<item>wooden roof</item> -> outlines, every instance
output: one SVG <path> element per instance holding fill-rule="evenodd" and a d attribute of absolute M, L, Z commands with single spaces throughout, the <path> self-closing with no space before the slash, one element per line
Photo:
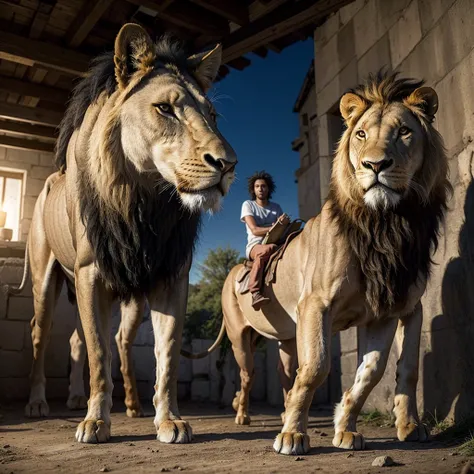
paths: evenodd
<path fill-rule="evenodd" d="M 219 79 L 224 78 L 231 69 L 243 70 L 251 64 L 251 53 L 264 58 L 269 50 L 277 52 L 299 40 L 306 39 L 327 16 L 353 0 L 0 0 L 0 146 L 52 152 L 60 121 L 70 92 L 77 78 L 85 75 L 91 58 L 112 48 L 114 39 L 122 24 L 132 21 L 143 25 L 153 37 L 169 30 L 187 42 L 190 48 L 196 50 L 212 43 L 223 42 L 223 63 L 219 72 Z"/>

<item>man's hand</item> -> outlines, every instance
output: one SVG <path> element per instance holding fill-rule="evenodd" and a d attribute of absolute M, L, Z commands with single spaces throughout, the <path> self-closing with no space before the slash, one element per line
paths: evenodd
<path fill-rule="evenodd" d="M 286 225 L 290 223 L 290 219 L 288 215 L 287 214 L 283 214 L 278 218 L 277 222 L 279 222 L 281 224 Z"/>

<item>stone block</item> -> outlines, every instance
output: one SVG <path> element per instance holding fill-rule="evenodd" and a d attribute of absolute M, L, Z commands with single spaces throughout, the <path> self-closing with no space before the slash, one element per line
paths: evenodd
<path fill-rule="evenodd" d="M 54 154 L 52 153 L 40 153 L 40 165 L 43 166 L 50 166 L 54 167 Z"/>
<path fill-rule="evenodd" d="M 283 406 L 283 394 L 278 372 L 279 353 L 278 342 L 273 340 L 268 340 L 266 344 L 267 348 L 266 355 L 266 377 L 267 399 L 268 403 L 272 406 Z"/>
<path fill-rule="evenodd" d="M 0 377 L 0 401 L 16 401 L 21 400 L 26 401 L 28 397 L 29 393 L 29 379 L 26 375 L 25 377 Z"/>
<path fill-rule="evenodd" d="M 388 33 L 380 38 L 358 61 L 358 76 L 359 82 L 364 81 L 370 73 L 375 73 L 383 67 L 390 71 L 392 68 L 390 53 L 390 46 L 389 37 Z"/>
<path fill-rule="evenodd" d="M 149 346 L 153 347 L 153 342 L 149 344 L 153 339 L 153 328 L 150 320 L 145 321 L 139 326 L 136 337 L 133 343 L 134 346 Z M 150 332 L 151 334 L 151 341 L 150 340 Z"/>
<path fill-rule="evenodd" d="M 37 199 L 37 197 L 27 196 L 25 196 L 23 202 L 23 218 L 27 219 L 31 219 L 33 215 L 34 209 Z"/>
<path fill-rule="evenodd" d="M 69 365 L 70 351 L 69 338 L 60 338 L 51 336 L 45 355 L 45 371 L 46 377 L 68 377 L 69 373 Z"/>
<path fill-rule="evenodd" d="M 339 333 L 340 337 L 340 341 L 341 353 L 357 351 L 358 347 L 357 327 L 352 327 Z"/>
<path fill-rule="evenodd" d="M 7 319 L 12 320 L 30 321 L 34 315 L 33 298 L 24 296 L 10 296 L 9 299 L 8 308 Z"/>
<path fill-rule="evenodd" d="M 0 320 L 6 319 L 7 315 L 7 296 L 4 291 L 0 291 Z M 0 280 L 0 284 L 4 285 L 1 282 L 1 278 Z"/>
<path fill-rule="evenodd" d="M 204 375 L 209 376 L 210 367 L 209 366 L 209 357 L 205 357 L 201 359 L 193 360 L 192 359 L 193 376 L 199 376 Z M 192 352 L 196 353 L 204 351 L 212 345 L 213 341 L 209 340 L 201 339 L 194 339 L 192 342 Z"/>
<path fill-rule="evenodd" d="M 321 201 L 321 205 L 324 205 L 329 192 L 330 176 L 331 178 L 333 157 L 331 156 L 321 156 L 319 161 L 320 163 L 320 181 Z"/>
<path fill-rule="evenodd" d="M 337 35 L 337 55 L 339 63 L 339 70 L 343 70 L 355 57 L 355 41 L 354 24 L 352 20 L 351 20 L 341 29 Z"/>
<path fill-rule="evenodd" d="M 255 376 L 253 384 L 250 395 L 252 399 L 258 401 L 262 401 L 266 400 L 266 354 L 263 350 L 259 350 L 255 352 L 254 360 Z"/>
<path fill-rule="evenodd" d="M 335 12 L 327 18 L 325 22 L 319 27 L 315 29 L 314 36 L 316 48 L 316 53 L 318 53 L 321 47 L 323 47 L 327 42 L 330 39 L 339 31 L 340 25 L 340 19 L 339 12 Z"/>
<path fill-rule="evenodd" d="M 353 352 L 349 353 L 342 353 L 340 362 L 341 366 L 341 371 L 342 375 L 349 375 L 354 378 L 357 368 L 357 358 L 358 360 L 357 352 Z"/>
<path fill-rule="evenodd" d="M 24 345 L 24 329 L 27 324 L 21 321 L 0 320 L 0 349 L 9 350 L 22 350 Z"/>
<path fill-rule="evenodd" d="M 23 150 L 13 149 L 7 149 L 6 154 L 6 159 L 12 163 L 23 163 L 33 165 L 39 165 L 39 153 L 37 152 Z"/>
<path fill-rule="evenodd" d="M 322 47 L 315 57 L 315 82 L 316 90 L 318 93 L 323 90 L 326 86 L 336 75 L 340 69 L 338 59 L 338 47 L 337 34 L 328 41 L 326 45 Z"/>
<path fill-rule="evenodd" d="M 318 132 L 318 153 L 319 157 L 323 156 L 327 156 L 330 154 L 329 147 L 328 119 L 329 120 L 327 113 L 322 115 L 319 115 L 317 128 Z"/>
<path fill-rule="evenodd" d="M 180 359 L 178 379 L 180 382 L 191 382 L 193 375 L 192 364 L 192 360 L 188 359 L 184 357 L 180 357 Z M 190 347 L 185 347 L 186 350 L 190 350 Z"/>
<path fill-rule="evenodd" d="M 365 4 L 365 0 L 356 0 L 345 6 L 339 10 L 340 17 L 340 21 L 341 25 L 344 25 L 353 18 L 356 14 Z"/>
<path fill-rule="evenodd" d="M 133 360 L 133 364 L 135 371 L 136 379 L 144 381 L 155 381 L 156 371 L 156 365 L 153 348 L 145 346 L 141 346 L 139 347 L 133 347 L 132 352 Z"/>
<path fill-rule="evenodd" d="M 439 99 L 440 109 L 437 115 L 438 129 L 443 138 L 449 155 L 453 155 L 464 148 L 464 143 L 469 143 L 474 137 L 474 115 L 472 112 L 471 100 L 473 96 L 472 85 L 472 73 L 474 65 L 474 51 L 471 51 L 470 55 L 466 58 L 441 81 L 436 85 L 436 89 Z M 453 100 L 453 98 L 464 98 L 461 100 Z M 456 120 L 452 119 L 456 116 Z"/>
<path fill-rule="evenodd" d="M 223 376 L 218 368 L 218 364 L 220 356 L 220 348 L 209 355 L 209 370 L 210 392 L 210 400 L 214 402 L 220 402 L 221 394 L 221 379 Z"/>
<path fill-rule="evenodd" d="M 16 258 L 9 258 L 3 260 L 0 264 L 0 280 L 2 284 L 6 284 L 17 285 L 21 282 L 23 273 L 24 265 L 24 259 Z"/>
<path fill-rule="evenodd" d="M 26 195 L 29 196 L 35 196 L 37 197 L 41 192 L 44 186 L 44 184 L 45 180 L 32 178 L 28 177 L 26 183 Z"/>
<path fill-rule="evenodd" d="M 22 218 L 24 219 L 21 219 L 20 229 L 20 233 L 23 235 L 28 235 L 31 225 L 32 220 L 30 219 Z"/>
<path fill-rule="evenodd" d="M 5 377 L 25 377 L 29 375 L 32 360 L 28 351 L 13 351 L 0 349 L 0 378 Z"/>
<path fill-rule="evenodd" d="M 437 22 L 446 12 L 453 4 L 457 0 L 418 0 L 419 15 L 421 20 L 422 34 L 425 35 Z"/>
<path fill-rule="evenodd" d="M 416 0 L 414 0 L 404 12 L 400 18 L 389 31 L 391 58 L 393 67 L 396 68 L 409 54 L 420 40 L 422 36 L 420 19 L 418 11 L 418 4 Z"/>
<path fill-rule="evenodd" d="M 29 175 L 32 178 L 45 180 L 55 171 L 53 167 L 51 166 L 32 166 Z"/>
<path fill-rule="evenodd" d="M 47 377 L 46 384 L 46 396 L 47 400 L 59 400 L 64 402 L 64 405 L 67 400 L 69 392 L 69 381 L 68 377 L 53 377 L 49 376 L 51 377 Z"/>
<path fill-rule="evenodd" d="M 191 383 L 191 400 L 196 401 L 200 401 L 209 400 L 210 396 L 210 381 L 207 379 L 195 378 Z"/>
<path fill-rule="evenodd" d="M 177 392 L 177 396 L 178 400 L 189 400 L 191 391 L 191 383 L 189 382 L 178 382 Z"/>
<path fill-rule="evenodd" d="M 236 362 L 233 356 L 232 351 L 229 351 L 226 356 L 223 369 L 224 383 L 221 402 L 225 405 L 231 405 L 237 389 L 237 385 L 238 369 Z"/>

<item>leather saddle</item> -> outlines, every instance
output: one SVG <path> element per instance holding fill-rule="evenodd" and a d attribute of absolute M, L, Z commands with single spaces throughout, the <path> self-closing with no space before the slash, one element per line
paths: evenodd
<path fill-rule="evenodd" d="M 304 221 L 300 219 L 296 219 L 287 226 L 284 233 L 281 232 L 281 226 L 272 228 L 267 235 L 271 233 L 274 228 L 277 228 L 280 235 L 278 239 L 271 236 L 267 238 L 265 243 L 276 243 L 278 247 L 270 257 L 265 266 L 263 279 L 265 287 L 271 285 L 275 280 L 278 263 L 282 258 L 287 247 L 294 238 L 302 232 Z M 248 292 L 249 277 L 254 261 L 245 259 L 243 263 L 243 266 L 236 275 L 236 281 L 238 284 L 238 290 L 240 294 L 244 294 Z"/>

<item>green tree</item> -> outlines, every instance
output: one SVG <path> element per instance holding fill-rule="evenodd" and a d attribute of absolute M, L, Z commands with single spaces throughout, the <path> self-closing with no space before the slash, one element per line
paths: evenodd
<path fill-rule="evenodd" d="M 198 266 L 201 276 L 200 281 L 194 285 L 190 285 L 189 290 L 187 312 L 185 326 L 185 335 L 188 339 L 199 338 L 207 338 L 212 339 L 217 337 L 221 325 L 222 319 L 221 292 L 226 278 L 230 271 L 234 266 L 242 261 L 237 250 L 227 247 L 225 248 L 219 247 L 214 250 L 210 250 L 204 262 Z"/>

